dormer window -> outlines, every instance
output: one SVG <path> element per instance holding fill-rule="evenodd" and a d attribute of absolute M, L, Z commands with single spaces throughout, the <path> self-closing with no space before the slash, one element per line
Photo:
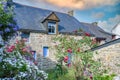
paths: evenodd
<path fill-rule="evenodd" d="M 45 27 L 47 32 L 49 33 L 47 34 L 58 34 L 59 33 L 58 30 L 58 22 L 60 21 L 56 14 L 54 12 L 50 12 L 50 14 L 48 14 L 45 18 L 44 17 L 41 21 Z"/>
<path fill-rule="evenodd" d="M 56 34 L 56 22 L 48 22 L 48 34 Z"/>

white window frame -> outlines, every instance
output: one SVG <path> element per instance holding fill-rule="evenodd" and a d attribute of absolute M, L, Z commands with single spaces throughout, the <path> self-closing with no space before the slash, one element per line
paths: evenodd
<path fill-rule="evenodd" d="M 48 34 L 56 34 L 56 22 L 54 22 L 50 21 L 49 23 L 48 21 Z M 49 27 L 54 27 L 55 29 L 54 33 L 50 32 L 49 31 Z"/>

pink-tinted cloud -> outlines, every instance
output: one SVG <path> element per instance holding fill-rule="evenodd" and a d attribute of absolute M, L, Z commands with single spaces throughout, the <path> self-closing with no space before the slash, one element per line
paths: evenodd
<path fill-rule="evenodd" d="M 18 3 L 27 5 L 40 8 L 47 9 L 55 11 L 57 11 L 65 13 L 69 11 L 70 9 L 62 7 L 57 6 L 50 3 L 45 0 L 13 0 L 13 1 Z"/>
<path fill-rule="evenodd" d="M 31 5 L 37 7 L 41 7 L 47 9 L 58 11 L 64 12 L 68 11 L 72 9 L 74 10 L 77 9 L 81 10 L 86 9 L 97 7 L 108 5 L 114 5 L 119 2 L 120 2 L 119 0 L 14 0 L 12 1 L 18 2 L 24 4 Z"/>
<path fill-rule="evenodd" d="M 64 7 L 74 9 L 86 9 L 95 7 L 99 6 L 112 5 L 117 4 L 115 3 L 120 2 L 119 0 L 43 0 L 45 1 L 52 4 L 60 7 Z M 38 0 L 40 1 L 42 0 Z"/>

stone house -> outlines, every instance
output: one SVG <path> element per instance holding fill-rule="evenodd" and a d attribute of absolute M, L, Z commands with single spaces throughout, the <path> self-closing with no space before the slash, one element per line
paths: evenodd
<path fill-rule="evenodd" d="M 116 37 L 116 39 L 119 38 L 120 38 L 120 23 L 119 23 L 114 27 L 113 28 L 111 32 L 112 33 L 116 35 L 115 39 Z"/>
<path fill-rule="evenodd" d="M 113 40 L 104 44 L 92 49 L 94 52 L 98 52 L 99 53 L 94 55 L 95 59 L 100 60 L 104 66 L 104 68 L 105 68 L 109 69 L 109 73 L 111 74 L 114 73 L 120 75 L 120 38 Z"/>
<path fill-rule="evenodd" d="M 75 38 L 81 39 L 81 34 L 82 32 L 75 33 L 76 31 L 77 30 L 89 33 L 91 36 L 92 37 L 96 38 L 96 39 L 98 42 L 103 41 L 107 41 L 112 40 L 112 35 L 107 33 L 102 29 L 94 23 L 88 23 L 80 22 L 76 19 L 73 16 L 73 11 L 69 12 L 69 14 L 67 13 L 63 13 L 49 10 L 38 8 L 33 7 L 17 3 L 14 3 L 15 9 L 14 8 L 15 15 L 14 17 L 17 21 L 17 23 L 20 29 L 19 30 L 18 34 L 20 38 L 25 38 L 29 41 L 26 43 L 31 46 L 32 50 L 36 51 L 35 52 L 36 60 L 39 62 L 38 65 L 40 69 L 45 69 L 54 67 L 56 62 L 54 50 L 53 48 L 56 44 L 52 39 L 56 36 L 63 35 L 63 36 L 67 34 L 68 35 Z"/>

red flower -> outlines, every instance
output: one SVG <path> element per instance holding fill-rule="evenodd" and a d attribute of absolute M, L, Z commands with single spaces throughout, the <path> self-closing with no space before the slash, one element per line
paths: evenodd
<path fill-rule="evenodd" d="M 80 48 L 79 49 L 78 47 L 77 52 L 80 52 Z"/>
<path fill-rule="evenodd" d="M 90 34 L 86 32 L 85 32 L 85 36 L 88 36 L 89 38 Z"/>
<path fill-rule="evenodd" d="M 72 53 L 72 49 L 70 47 L 67 51 L 68 53 Z"/>
<path fill-rule="evenodd" d="M 15 46 L 13 45 L 9 47 L 12 49 L 15 49 Z"/>
<path fill-rule="evenodd" d="M 90 80 L 93 80 L 93 78 L 91 74 L 90 76 Z"/>
<path fill-rule="evenodd" d="M 15 46 L 13 45 L 12 45 L 8 47 L 7 45 L 7 52 L 13 52 L 13 51 L 15 48 Z"/>
<path fill-rule="evenodd" d="M 70 63 L 66 66 L 70 67 L 71 65 L 71 63 Z"/>
<path fill-rule="evenodd" d="M 7 52 L 12 52 L 14 50 L 10 48 L 9 49 L 8 47 Z"/>
<path fill-rule="evenodd" d="M 68 61 L 68 56 L 65 56 L 64 58 L 64 62 L 67 63 Z"/>
<path fill-rule="evenodd" d="M 34 64 L 37 65 L 38 64 L 37 61 L 34 61 Z"/>

